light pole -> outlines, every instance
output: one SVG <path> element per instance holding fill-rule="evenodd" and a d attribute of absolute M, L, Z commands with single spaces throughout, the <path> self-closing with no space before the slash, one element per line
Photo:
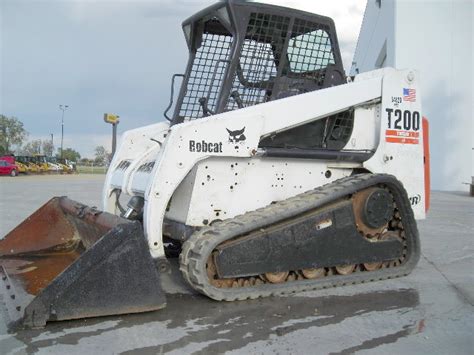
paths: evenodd
<path fill-rule="evenodd" d="M 53 133 L 49 134 L 51 135 L 51 157 L 53 156 L 54 146 L 54 137 Z"/>
<path fill-rule="evenodd" d="M 117 126 L 119 122 L 119 118 L 120 116 L 115 114 L 105 113 L 104 116 L 104 121 L 107 123 L 112 124 L 112 150 L 111 157 L 113 157 L 116 149 L 116 140 L 117 130 Z"/>
<path fill-rule="evenodd" d="M 61 152 L 60 156 L 62 160 L 63 157 L 63 145 L 64 127 L 64 116 L 65 110 L 67 110 L 69 106 L 67 105 L 59 105 L 59 109 L 62 111 L 61 122 Z"/>

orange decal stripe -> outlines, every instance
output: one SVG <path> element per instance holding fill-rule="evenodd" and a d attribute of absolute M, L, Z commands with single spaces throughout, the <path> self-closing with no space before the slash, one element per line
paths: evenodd
<path fill-rule="evenodd" d="M 408 137 L 412 137 L 417 138 L 419 137 L 419 132 L 410 131 L 396 130 L 391 130 L 387 129 L 386 132 L 386 136 Z"/>
<path fill-rule="evenodd" d="M 411 144 L 419 144 L 419 139 L 417 138 L 398 137 L 386 137 L 386 142 L 391 143 Z"/>
<path fill-rule="evenodd" d="M 430 158 L 429 135 L 429 123 L 427 118 L 423 116 L 422 121 L 423 134 L 424 162 L 424 171 L 425 193 L 425 211 L 427 212 L 430 207 Z"/>

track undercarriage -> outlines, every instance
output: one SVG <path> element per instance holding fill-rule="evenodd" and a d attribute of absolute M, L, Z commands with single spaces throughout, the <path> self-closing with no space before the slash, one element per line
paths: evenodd
<path fill-rule="evenodd" d="M 412 210 L 404 188 L 393 176 L 364 174 L 345 178 L 297 196 L 213 225 L 194 233 L 184 244 L 180 258 L 181 270 L 186 280 L 197 290 L 214 299 L 230 301 L 256 298 L 265 296 L 353 284 L 404 276 L 411 272 L 419 258 L 419 238 Z"/>

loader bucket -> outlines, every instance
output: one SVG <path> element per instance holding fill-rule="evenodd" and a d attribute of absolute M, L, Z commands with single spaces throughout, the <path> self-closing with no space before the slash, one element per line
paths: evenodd
<path fill-rule="evenodd" d="M 88 207 L 65 197 L 54 197 L 14 229 L 0 241 L 0 293 L 5 304 L 10 325 L 23 325 L 27 327 L 42 327 L 49 321 L 54 321 L 156 310 L 165 307 L 165 297 L 161 287 L 159 272 L 152 258 L 140 222 L 132 221 Z"/>

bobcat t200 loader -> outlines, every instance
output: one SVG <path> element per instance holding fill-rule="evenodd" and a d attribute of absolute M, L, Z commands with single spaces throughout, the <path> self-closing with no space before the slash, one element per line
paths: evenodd
<path fill-rule="evenodd" d="M 160 285 L 160 271 L 167 268 L 167 258 L 178 255 L 181 273 L 193 288 L 216 300 L 233 301 L 396 277 L 408 274 L 419 260 L 419 239 L 415 220 L 424 218 L 429 198 L 427 122 L 422 118 L 418 72 L 411 70 L 382 69 L 345 78 L 334 23 L 327 17 L 270 5 L 230 1 L 210 6 L 182 23 L 190 55 L 185 74 L 172 76 L 183 78 L 171 116 L 165 111 L 166 121 L 126 132 L 109 168 L 103 192 L 103 212 L 59 196 L 51 200 L 0 241 L 2 287 L 10 318 L 29 326 L 43 326 L 48 321 L 154 310 L 165 306 L 165 297 Z"/>

